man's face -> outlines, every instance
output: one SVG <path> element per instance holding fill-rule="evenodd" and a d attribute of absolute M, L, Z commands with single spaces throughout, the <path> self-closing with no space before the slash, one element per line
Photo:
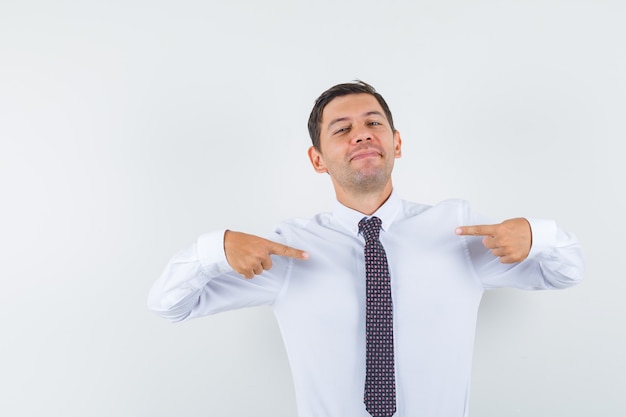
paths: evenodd
<path fill-rule="evenodd" d="M 342 193 L 358 194 L 379 191 L 390 185 L 394 159 L 401 156 L 401 139 L 398 131 L 393 132 L 382 108 L 374 96 L 367 94 L 354 94 L 338 97 L 329 102 L 323 110 L 320 134 L 320 150 L 310 147 L 309 156 L 316 171 L 321 173 L 326 172 L 330 175 L 337 192 Z"/>

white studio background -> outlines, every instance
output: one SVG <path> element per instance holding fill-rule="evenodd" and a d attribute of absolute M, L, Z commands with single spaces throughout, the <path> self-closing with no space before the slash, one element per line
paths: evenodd
<path fill-rule="evenodd" d="M 308 162 L 306 121 L 314 99 L 330 85 L 359 78 L 372 84 L 388 99 L 404 141 L 404 156 L 396 163 L 395 186 L 404 198 L 432 204 L 447 198 L 463 198 L 496 221 L 519 216 L 551 217 L 582 240 L 588 265 L 586 281 L 574 289 L 552 292 L 495 291 L 487 294 L 481 307 L 474 362 L 471 415 L 475 417 L 626 416 L 626 279 L 623 264 L 626 96 L 626 6 L 621 0 L 403 1 L 202 1 L 198 0 L 158 1 L 0 0 L 0 416 L 137 416 L 295 416 L 295 405 L 289 370 L 278 329 L 268 308 L 254 308 L 172 325 L 146 310 L 147 292 L 171 256 L 204 232 L 223 227 L 264 234 L 283 218 L 308 217 L 331 208 L 334 198 L 329 178 L 314 173 Z"/>

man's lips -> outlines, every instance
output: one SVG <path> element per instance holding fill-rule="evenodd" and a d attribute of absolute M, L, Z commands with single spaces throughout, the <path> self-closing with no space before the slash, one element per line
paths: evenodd
<path fill-rule="evenodd" d="M 350 157 L 350 161 L 358 160 L 368 158 L 379 157 L 382 155 L 379 151 L 372 149 L 367 149 L 369 150 L 360 151 L 354 154 Z"/>

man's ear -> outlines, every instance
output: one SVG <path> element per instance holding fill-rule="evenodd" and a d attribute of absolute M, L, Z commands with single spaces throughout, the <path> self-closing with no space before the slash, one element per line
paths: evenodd
<path fill-rule="evenodd" d="M 321 153 L 312 145 L 308 150 L 308 155 L 313 167 L 317 173 L 327 173 L 327 168 L 325 167 Z"/>
<path fill-rule="evenodd" d="M 402 140 L 400 134 L 400 133 L 397 129 L 394 133 L 394 154 L 395 158 L 400 158 L 401 156 L 401 150 Z"/>

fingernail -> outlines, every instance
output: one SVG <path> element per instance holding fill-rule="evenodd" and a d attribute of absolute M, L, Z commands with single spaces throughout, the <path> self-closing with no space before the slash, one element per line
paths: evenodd
<path fill-rule="evenodd" d="M 460 235 L 462 234 L 462 228 L 456 228 L 455 230 L 455 234 Z"/>

